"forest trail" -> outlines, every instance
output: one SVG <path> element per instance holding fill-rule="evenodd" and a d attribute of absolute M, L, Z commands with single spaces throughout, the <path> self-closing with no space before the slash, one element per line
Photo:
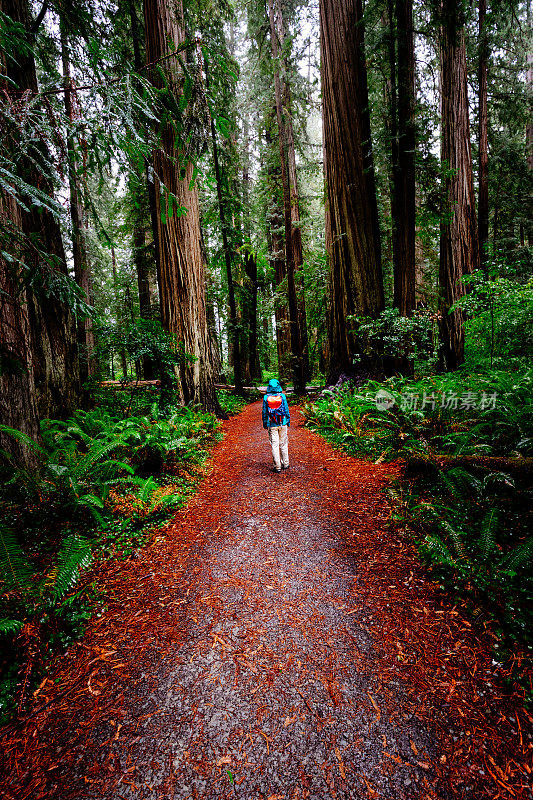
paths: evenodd
<path fill-rule="evenodd" d="M 383 486 L 400 471 L 397 465 L 377 465 L 349 458 L 303 427 L 303 417 L 295 410 L 290 435 L 291 469 L 279 475 L 272 473 L 268 440 L 260 421 L 258 402 L 224 424 L 225 438 L 214 449 L 213 468 L 193 500 L 136 559 L 106 567 L 105 579 L 111 587 L 106 611 L 92 622 L 87 635 L 62 661 L 35 698 L 41 709 L 1 742 L 7 775 L 3 782 L 9 800 L 37 800 L 229 798 L 260 800 L 419 798 L 478 800 L 485 798 L 530 797 L 526 759 L 531 757 L 531 718 L 501 685 L 487 638 L 478 638 L 446 597 L 425 576 L 410 545 L 390 528 Z"/>

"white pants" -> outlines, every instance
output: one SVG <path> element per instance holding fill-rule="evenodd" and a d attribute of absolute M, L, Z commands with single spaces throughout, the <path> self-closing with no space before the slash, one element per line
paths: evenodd
<path fill-rule="evenodd" d="M 286 468 L 289 467 L 288 442 L 288 428 L 287 424 L 282 426 L 270 427 L 268 430 L 269 439 L 271 444 L 273 461 L 275 469 L 279 471 L 282 466 Z"/>

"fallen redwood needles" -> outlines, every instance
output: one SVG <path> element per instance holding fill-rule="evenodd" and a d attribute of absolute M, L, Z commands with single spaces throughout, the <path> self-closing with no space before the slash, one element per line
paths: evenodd
<path fill-rule="evenodd" d="M 92 621 L 84 640 L 71 648 L 37 690 L 32 714 L 2 732 L 4 796 L 10 800 L 62 800 L 90 798 L 215 798 L 237 796 L 275 800 L 312 798 L 423 798 L 469 800 L 532 797 L 532 721 L 519 689 L 506 687 L 501 667 L 493 663 L 490 630 L 475 629 L 421 568 L 412 544 L 391 527 L 383 487 L 401 470 L 399 465 L 368 464 L 342 454 L 302 426 L 291 428 L 291 470 L 281 476 L 272 476 L 257 404 L 225 424 L 226 439 L 215 446 L 213 468 L 195 496 L 133 560 L 102 566 L 98 580 L 107 587 L 107 609 Z"/>

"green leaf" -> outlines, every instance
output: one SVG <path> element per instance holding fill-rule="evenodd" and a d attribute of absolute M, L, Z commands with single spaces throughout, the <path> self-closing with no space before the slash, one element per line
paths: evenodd
<path fill-rule="evenodd" d="M 0 573 L 2 582 L 9 588 L 13 587 L 27 589 L 31 587 L 32 583 L 32 573 L 28 559 L 11 530 L 0 524 Z"/>

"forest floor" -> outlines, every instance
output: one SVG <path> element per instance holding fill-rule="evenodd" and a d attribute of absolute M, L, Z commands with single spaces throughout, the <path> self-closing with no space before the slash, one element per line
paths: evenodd
<path fill-rule="evenodd" d="M 499 665 L 493 661 L 490 635 L 473 627 L 420 564 L 411 542 L 391 525 L 383 487 L 402 470 L 400 465 L 376 465 L 341 454 L 303 426 L 303 418 L 294 410 L 290 436 L 291 469 L 278 475 L 272 472 L 268 441 L 261 422 L 258 402 L 224 424 L 225 437 L 214 449 L 212 468 L 194 499 L 134 559 L 103 565 L 98 580 L 107 586 L 107 608 L 90 623 L 86 637 L 59 660 L 36 694 L 33 714 L 0 733 L 4 765 L 3 796 L 12 800 L 128 799 L 241 798 L 248 800 L 294 800 L 330 798 L 425 798 L 429 799 L 532 798 L 533 720 L 516 693 L 505 686 Z"/>

